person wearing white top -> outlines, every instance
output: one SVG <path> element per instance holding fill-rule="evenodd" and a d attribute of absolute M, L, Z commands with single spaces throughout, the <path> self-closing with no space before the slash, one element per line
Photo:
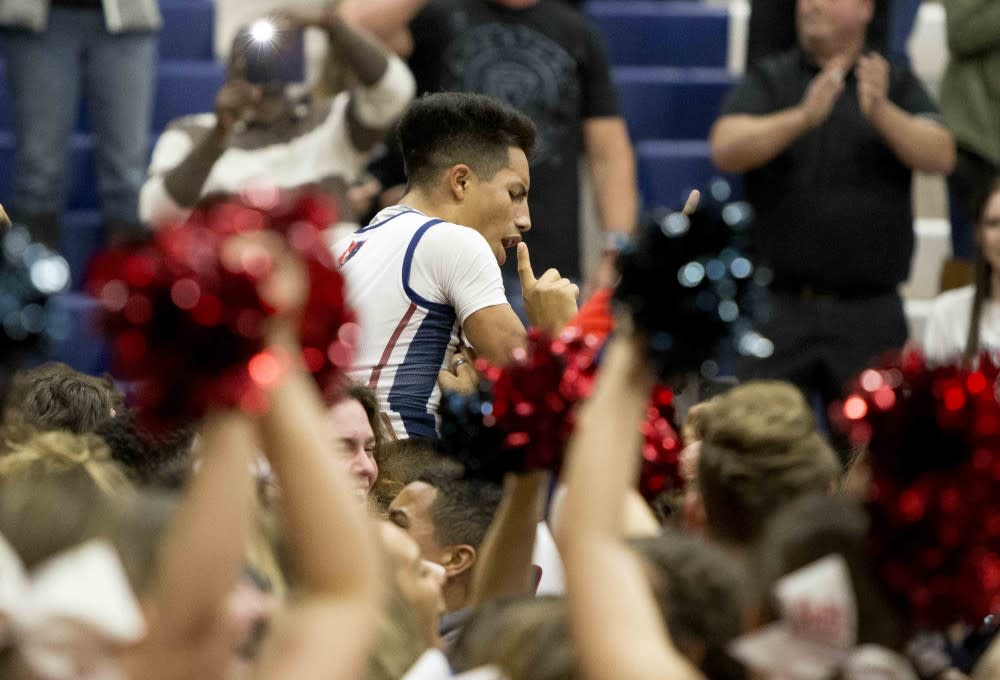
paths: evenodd
<path fill-rule="evenodd" d="M 1000 180 L 997 180 L 982 206 L 977 228 L 977 259 L 975 284 L 940 294 L 934 301 L 923 339 L 923 352 L 931 363 L 942 363 L 962 357 L 970 361 L 983 350 L 1000 350 Z"/>
<path fill-rule="evenodd" d="M 505 364 L 526 341 L 526 330 L 505 298 L 500 266 L 506 261 L 506 249 L 516 246 L 527 314 L 532 324 L 554 335 L 577 313 L 578 288 L 552 268 L 536 279 L 521 235 L 532 228 L 527 200 L 530 183 L 528 158 L 535 144 L 535 127 L 527 117 L 487 96 L 459 93 L 441 93 L 422 97 L 410 105 L 397 128 L 410 186 L 398 205 L 383 210 L 370 225 L 334 245 L 334 255 L 346 280 L 349 302 L 357 313 L 361 330 L 349 376 L 375 390 L 395 437 L 436 437 L 436 414 L 440 397 L 439 378 L 447 385 L 450 372 L 466 361 L 459 348 L 463 341 L 493 364 Z"/>

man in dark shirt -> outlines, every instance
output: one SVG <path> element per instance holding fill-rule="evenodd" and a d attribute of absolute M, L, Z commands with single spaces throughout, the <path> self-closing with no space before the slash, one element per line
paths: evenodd
<path fill-rule="evenodd" d="M 420 91 L 464 91 L 490 95 L 530 116 L 538 130 L 538 150 L 531 164 L 532 189 L 530 201 L 533 229 L 528 239 L 534 261 L 558 269 L 561 275 L 575 280 L 581 277 L 578 162 L 584 152 L 590 163 L 601 222 L 606 232 L 631 232 L 636 218 L 637 198 L 633 152 L 619 108 L 602 40 L 579 13 L 555 0 L 432 0 L 411 24 L 414 50 L 409 62 Z M 384 164 L 376 173 L 385 187 L 403 180 L 398 162 L 393 173 Z M 606 283 L 610 280 L 613 260 L 609 251 L 600 268 Z M 519 284 L 512 268 L 505 277 L 508 293 Z M 620 241 L 609 236 L 608 244 Z"/>
<path fill-rule="evenodd" d="M 878 54 L 863 54 L 865 30 L 872 17 L 872 0 L 797 0 L 798 48 L 760 61 L 731 95 L 711 133 L 712 160 L 725 172 L 744 172 L 747 195 L 757 214 L 757 247 L 775 274 L 772 315 L 760 330 L 774 341 L 774 354 L 763 360 L 745 360 L 736 369 L 741 378 L 770 377 L 790 380 L 827 401 L 840 395 L 846 381 L 881 352 L 903 345 L 908 333 L 897 288 L 908 276 L 913 244 L 911 197 L 912 172 L 949 173 L 955 162 L 955 145 L 951 134 L 935 119 L 935 106 L 915 76 L 904 64 L 890 64 Z"/>

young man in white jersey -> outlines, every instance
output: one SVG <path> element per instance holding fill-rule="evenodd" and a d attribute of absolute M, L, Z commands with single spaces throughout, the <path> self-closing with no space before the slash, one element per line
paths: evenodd
<path fill-rule="evenodd" d="M 397 437 L 436 437 L 435 415 L 440 397 L 437 381 L 440 369 L 449 367 L 463 338 L 481 357 L 502 365 L 525 343 L 526 331 L 505 297 L 500 266 L 506 261 L 506 250 L 516 246 L 528 318 L 532 325 L 555 334 L 576 312 L 577 287 L 552 268 L 536 280 L 521 234 L 531 229 L 527 198 L 530 185 L 528 158 L 535 144 L 535 129 L 529 118 L 487 96 L 459 93 L 442 93 L 422 97 L 409 106 L 397 129 L 408 177 L 408 190 L 399 205 L 383 210 L 369 225 L 334 247 L 347 284 L 351 303 L 357 311 L 362 332 L 350 378 L 369 385 L 377 393 L 390 430 Z"/>

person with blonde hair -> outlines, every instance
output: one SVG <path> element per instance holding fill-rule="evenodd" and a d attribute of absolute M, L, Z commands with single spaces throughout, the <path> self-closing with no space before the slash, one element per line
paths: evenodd
<path fill-rule="evenodd" d="M 698 465 L 698 489 L 704 509 L 709 536 L 726 546 L 739 550 L 752 545 L 769 516 L 786 503 L 806 493 L 832 490 L 837 483 L 840 467 L 835 453 L 816 428 L 815 416 L 798 388 L 788 383 L 773 381 L 759 381 L 738 386 L 715 399 L 705 421 Z"/>
<path fill-rule="evenodd" d="M 13 444 L 7 453 L 0 458 L 0 485 L 12 479 L 37 479 L 46 475 L 79 468 L 85 472 L 99 489 L 110 497 L 122 495 L 131 490 L 131 485 L 125 473 L 113 460 L 106 444 L 97 435 L 76 435 L 60 431 L 37 433 L 25 441 Z"/>
<path fill-rule="evenodd" d="M 82 669 L 73 679 L 110 676 L 131 680 L 221 678 L 233 671 L 240 631 L 231 600 L 244 565 L 252 520 L 254 481 L 249 468 L 252 454 L 263 447 L 282 488 L 281 503 L 286 540 L 297 571 L 295 602 L 274 619 L 251 672 L 261 680 L 306 676 L 353 680 L 361 673 L 375 634 L 380 598 L 378 555 L 363 510 L 353 498 L 346 475 L 329 455 L 322 400 L 310 375 L 296 363 L 269 389 L 270 410 L 255 420 L 244 413 L 212 410 L 201 424 L 196 455 L 200 462 L 160 539 L 140 553 L 151 566 L 148 583 L 130 582 L 121 576 L 137 558 L 117 548 L 115 528 L 134 520 L 144 536 L 141 510 L 120 506 L 121 498 L 105 493 L 82 465 L 67 465 L 65 470 L 17 477 L 4 481 L 0 501 L 0 533 L 6 540 L 0 558 L 0 611 L 15 633 L 2 639 L 4 680 L 51 680 L 54 666 Z M 276 246 L 270 254 L 280 264 L 261 286 L 261 294 L 285 313 L 269 322 L 267 342 L 299 357 L 297 329 L 307 293 L 301 263 Z M 38 513 L 29 512 L 36 487 L 59 483 L 58 475 L 67 475 L 64 488 L 43 496 L 68 528 L 54 536 L 55 522 L 40 526 Z M 60 620 L 71 644 L 52 646 L 50 620 Z M 44 583 L 50 598 L 44 611 L 33 609 L 36 583 Z M 72 482 L 84 486 L 76 504 L 53 500 L 74 497 Z M 44 550 L 33 548 L 45 539 Z"/>

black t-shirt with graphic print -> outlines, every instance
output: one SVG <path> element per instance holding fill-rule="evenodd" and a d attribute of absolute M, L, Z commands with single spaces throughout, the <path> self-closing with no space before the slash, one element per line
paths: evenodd
<path fill-rule="evenodd" d="M 855 73 L 850 69 L 845 78 L 845 88 L 825 122 L 798 139 L 770 162 L 744 175 L 745 192 L 756 213 L 757 246 L 774 269 L 776 284 L 790 288 L 805 286 L 845 294 L 876 294 L 892 291 L 908 277 L 914 243 L 911 192 L 912 174 L 860 110 Z M 760 60 L 748 73 L 744 81 L 730 93 L 722 108 L 722 114 L 766 115 L 798 105 L 819 69 L 799 48 Z M 891 62 L 888 99 L 910 114 L 936 117 L 936 106 L 916 75 L 902 62 Z"/>
<path fill-rule="evenodd" d="M 418 91 L 468 91 L 494 96 L 531 117 L 538 129 L 537 151 L 531 163 L 531 188 L 529 198 L 533 228 L 526 238 L 532 250 L 532 261 L 540 268 L 557 267 L 564 276 L 580 277 L 579 199 L 578 160 L 583 150 L 582 124 L 586 119 L 620 115 L 603 42 L 579 12 L 556 0 L 544 0 L 524 9 L 510 9 L 486 0 L 432 0 L 411 24 L 415 47 L 409 63 L 418 82 Z"/>

